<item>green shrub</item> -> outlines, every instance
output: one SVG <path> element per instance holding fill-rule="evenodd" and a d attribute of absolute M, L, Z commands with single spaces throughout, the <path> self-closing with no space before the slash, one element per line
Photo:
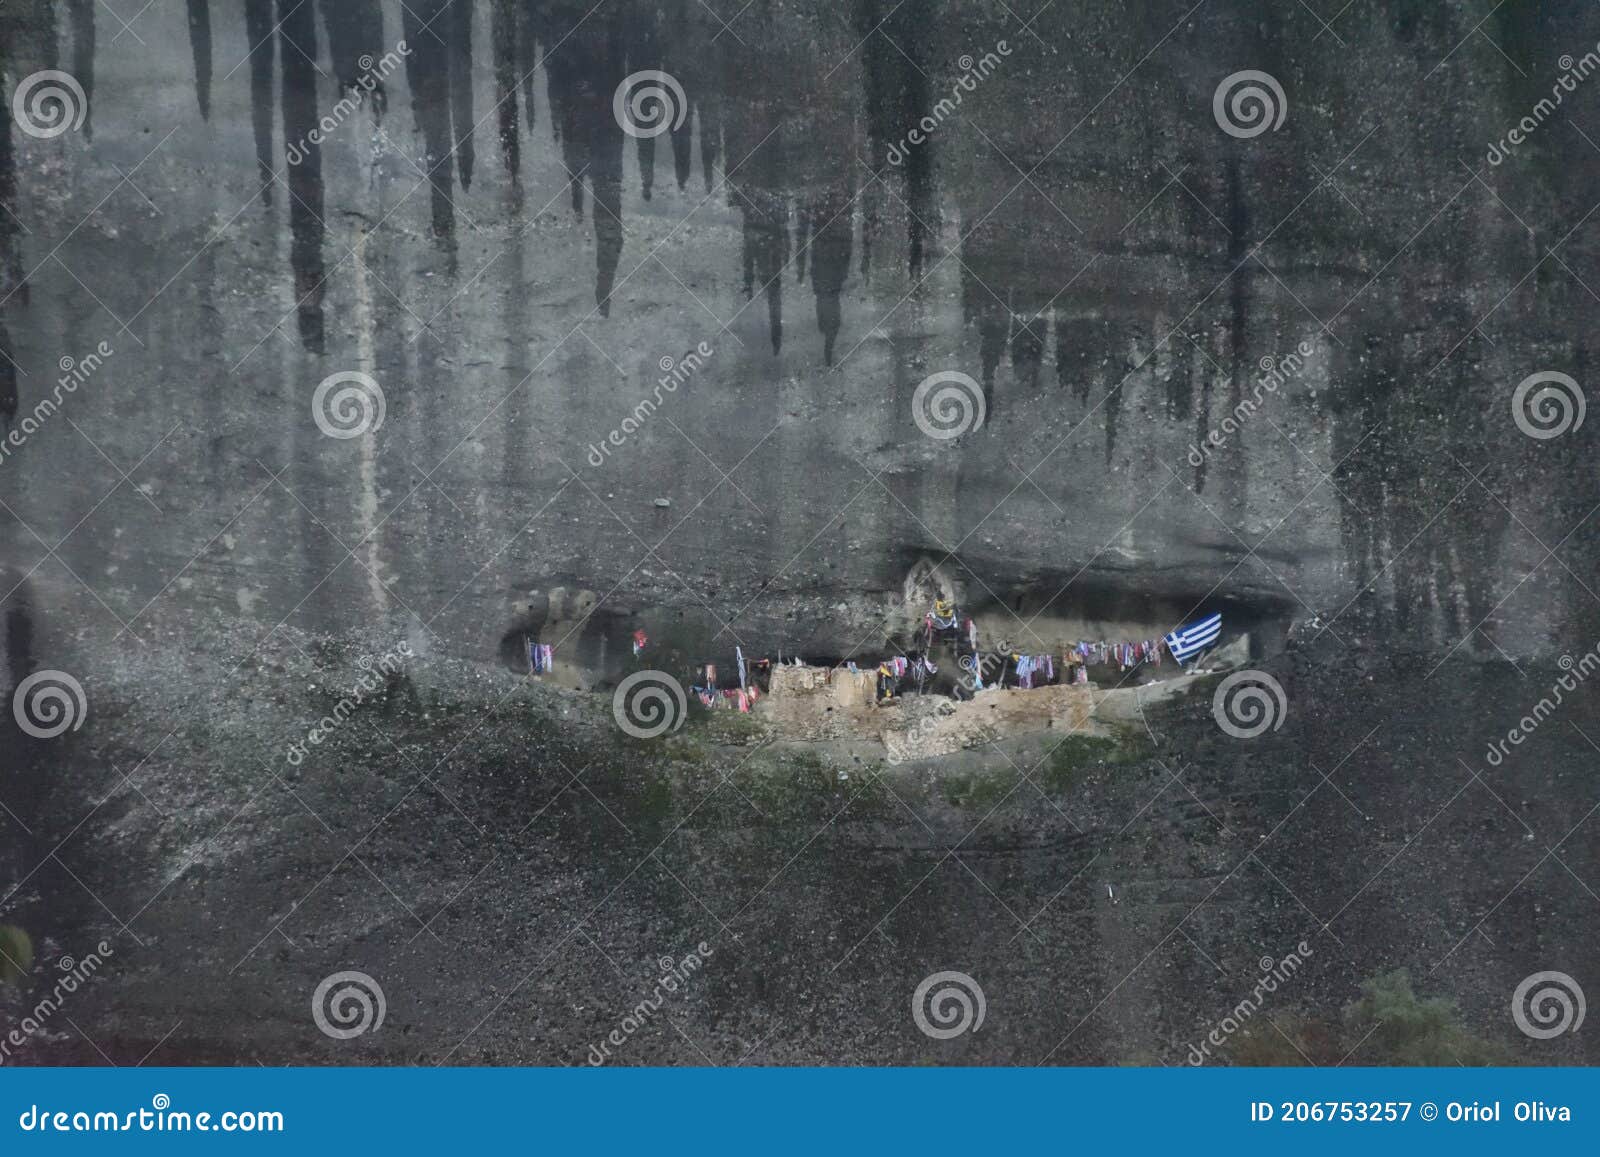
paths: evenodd
<path fill-rule="evenodd" d="M 10 925 L 0 925 L 0 983 L 17 983 L 28 975 L 32 967 L 34 955 L 31 939 L 21 928 Z"/>
<path fill-rule="evenodd" d="M 1355 1042 L 1366 1041 L 1356 1059 L 1359 1063 L 1416 1066 L 1491 1065 L 1506 1063 L 1501 1049 L 1467 1031 L 1453 1001 L 1444 997 L 1417 997 L 1406 969 L 1398 969 L 1369 978 L 1361 984 L 1362 996 L 1346 1007 L 1344 1017 L 1349 1037 Z"/>

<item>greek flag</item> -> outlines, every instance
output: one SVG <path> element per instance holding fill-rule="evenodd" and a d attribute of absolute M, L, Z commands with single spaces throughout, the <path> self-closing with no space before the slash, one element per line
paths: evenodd
<path fill-rule="evenodd" d="M 1181 664 L 1215 643 L 1220 635 L 1222 616 L 1218 613 L 1196 623 L 1178 629 L 1163 638 L 1173 658 Z"/>

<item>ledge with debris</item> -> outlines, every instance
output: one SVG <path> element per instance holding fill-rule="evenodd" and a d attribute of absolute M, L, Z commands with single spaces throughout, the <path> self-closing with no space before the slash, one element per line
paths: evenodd
<path fill-rule="evenodd" d="M 883 744 L 890 763 L 931 758 L 982 745 L 1000 736 L 1051 731 L 1110 736 L 1118 725 L 1137 721 L 1147 705 L 1180 695 L 1205 675 L 1197 672 L 1136 686 L 1102 689 L 1094 684 L 1059 684 L 1030 689 L 988 689 L 965 701 L 936 695 L 907 695 L 885 703 L 876 702 L 876 676 L 873 672 L 808 666 L 780 666 L 773 668 L 769 692 L 752 707 L 752 717 L 783 739 L 800 741 L 873 740 Z"/>

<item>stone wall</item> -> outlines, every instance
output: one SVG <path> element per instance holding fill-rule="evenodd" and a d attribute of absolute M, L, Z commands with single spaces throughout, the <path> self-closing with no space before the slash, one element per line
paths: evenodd
<path fill-rule="evenodd" d="M 880 712 L 874 703 L 876 678 L 872 670 L 855 673 L 842 669 L 784 666 L 772 668 L 770 694 L 758 703 L 756 711 L 763 721 L 772 723 L 787 737 L 814 740 L 824 739 L 877 738 L 881 727 L 876 721 Z"/>
<path fill-rule="evenodd" d="M 988 690 L 965 702 L 937 695 L 904 695 L 891 703 L 876 704 L 874 673 L 808 667 L 774 667 L 770 694 L 756 705 L 755 715 L 787 739 L 812 740 L 856 739 L 883 743 L 892 762 L 931 757 L 973 747 L 999 735 L 1057 730 L 1102 733 L 1094 719 L 1096 692 L 1094 685 L 1060 685 L 1027 690 Z M 1101 700 L 1134 694 L 1129 690 L 1100 693 Z"/>
<path fill-rule="evenodd" d="M 1094 720 L 1095 694 L 1094 684 L 1050 686 L 1028 690 L 988 690 L 967 701 L 912 697 L 903 701 L 899 712 L 886 711 L 881 736 L 892 763 L 950 754 L 1010 734 L 1056 731 L 1064 733 L 1104 734 Z"/>

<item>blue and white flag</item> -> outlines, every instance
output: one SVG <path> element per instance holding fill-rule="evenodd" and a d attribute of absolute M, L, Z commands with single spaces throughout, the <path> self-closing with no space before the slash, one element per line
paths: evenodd
<path fill-rule="evenodd" d="M 1163 636 L 1172 657 L 1181 664 L 1215 643 L 1220 636 L 1222 617 L 1219 613 Z"/>

